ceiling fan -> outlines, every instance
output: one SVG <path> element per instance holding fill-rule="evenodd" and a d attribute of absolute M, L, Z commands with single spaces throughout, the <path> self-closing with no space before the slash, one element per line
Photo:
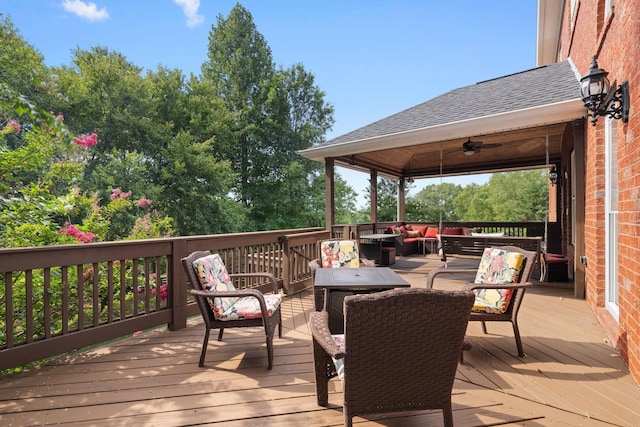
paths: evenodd
<path fill-rule="evenodd" d="M 469 137 L 466 142 L 464 142 L 462 147 L 464 155 L 472 155 L 478 152 L 483 148 L 496 148 L 501 146 L 502 144 L 495 143 L 489 144 L 485 144 L 481 141 L 472 141 Z"/>

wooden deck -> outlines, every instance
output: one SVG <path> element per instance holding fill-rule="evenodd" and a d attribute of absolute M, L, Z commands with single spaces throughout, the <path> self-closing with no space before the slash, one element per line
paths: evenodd
<path fill-rule="evenodd" d="M 54 424 L 100 426 L 175 426 L 198 425 L 248 426 L 263 425 L 286 426 L 342 426 L 340 381 L 332 380 L 331 408 L 316 406 L 310 336 L 306 321 L 314 303 L 309 292 L 285 298 L 283 309 L 284 323 L 283 338 L 274 340 L 275 356 L 273 371 L 266 370 L 266 353 L 263 330 L 255 329 L 225 331 L 224 342 L 210 341 L 205 368 L 197 368 L 203 331 L 199 318 L 192 319 L 188 328 L 174 332 L 163 329 L 148 331 L 93 349 L 66 357 L 37 369 L 0 379 L 0 426 L 22 426 Z M 530 426 L 640 426 L 640 391 L 585 302 L 573 298 L 571 284 L 536 284 L 525 296 L 519 322 L 527 358 L 518 359 L 510 325 L 488 324 L 490 335 L 483 335 L 479 323 L 470 323 L 468 333 L 475 347 L 465 355 L 465 365 L 460 365 L 453 392 L 454 420 L 459 427 L 495 425 Z M 362 426 L 442 426 L 441 412 L 420 412 L 415 414 L 387 415 L 355 419 L 355 424 Z M 442 263 L 435 257 L 400 257 L 394 268 L 414 286 L 424 286 L 426 271 Z M 453 280 L 436 281 L 436 287 L 456 286 Z M 450 264 L 470 263 L 471 260 L 450 259 Z"/>

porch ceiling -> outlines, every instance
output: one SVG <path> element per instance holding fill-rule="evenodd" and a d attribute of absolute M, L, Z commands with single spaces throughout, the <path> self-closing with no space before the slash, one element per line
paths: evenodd
<path fill-rule="evenodd" d="M 487 135 L 475 136 L 471 138 L 473 142 L 481 141 L 485 144 L 500 144 L 500 147 L 484 148 L 472 155 L 465 155 L 461 146 L 468 138 L 457 138 L 436 142 L 357 153 L 338 156 L 334 158 L 337 165 L 362 171 L 377 170 L 379 175 L 394 178 L 421 178 L 440 175 L 440 153 L 442 149 L 442 175 L 455 175 L 492 172 L 513 169 L 525 169 L 546 164 L 547 150 L 546 146 L 548 137 L 549 162 L 559 161 L 561 150 L 561 142 L 566 122 L 527 129 L 520 129 Z"/>
<path fill-rule="evenodd" d="M 303 157 L 322 162 L 332 158 L 336 165 L 365 172 L 376 170 L 380 176 L 392 178 L 420 178 L 438 176 L 440 172 L 440 157 L 442 149 L 442 175 L 460 175 L 537 167 L 546 165 L 547 147 L 550 162 L 558 162 L 562 148 L 562 135 L 567 124 L 575 120 L 584 120 L 586 110 L 579 96 L 578 75 L 569 60 L 456 89 L 435 98 L 326 142 L 300 152 Z M 468 138 L 488 144 L 500 144 L 493 148 L 484 148 L 472 155 L 465 155 L 461 146 Z"/>

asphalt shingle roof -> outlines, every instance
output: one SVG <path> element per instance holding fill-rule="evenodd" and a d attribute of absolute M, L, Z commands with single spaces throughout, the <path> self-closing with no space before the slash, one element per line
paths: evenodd
<path fill-rule="evenodd" d="M 579 98 L 579 82 L 569 62 L 565 61 L 548 65 L 455 89 L 437 97 L 328 141 L 318 146 L 326 146 L 403 132 L 470 119 L 489 116 L 496 114 L 572 100 Z"/>

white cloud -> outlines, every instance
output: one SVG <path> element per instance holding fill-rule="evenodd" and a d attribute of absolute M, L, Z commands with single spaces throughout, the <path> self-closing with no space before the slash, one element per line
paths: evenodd
<path fill-rule="evenodd" d="M 105 7 L 99 10 L 98 9 L 95 3 L 86 3 L 80 0 L 65 0 L 62 4 L 63 8 L 67 11 L 72 13 L 84 19 L 91 21 L 100 21 L 108 19 L 109 15 Z"/>
<path fill-rule="evenodd" d="M 187 19 L 187 26 L 191 28 L 195 27 L 204 22 L 204 16 L 198 14 L 198 10 L 200 6 L 200 0 L 173 0 L 175 4 L 179 5 L 183 10 L 183 12 Z"/>

